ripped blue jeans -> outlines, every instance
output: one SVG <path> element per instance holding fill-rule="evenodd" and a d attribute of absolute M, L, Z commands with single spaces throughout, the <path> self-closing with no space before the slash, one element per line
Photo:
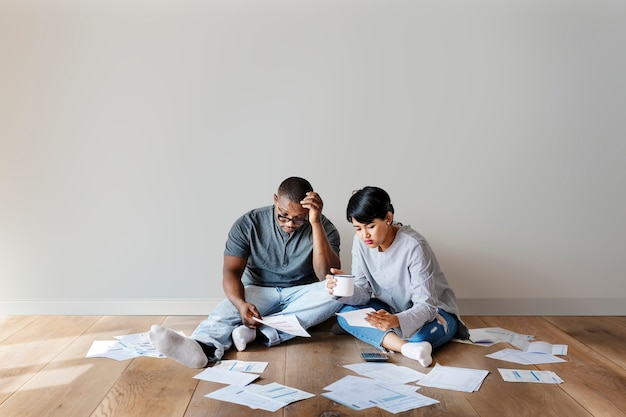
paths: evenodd
<path fill-rule="evenodd" d="M 419 342 L 426 341 L 431 344 L 433 348 L 439 347 L 454 338 L 458 328 L 458 318 L 454 315 L 440 309 L 437 314 L 445 320 L 445 324 L 438 321 L 437 318 L 425 324 L 416 333 L 406 340 L 408 342 Z M 389 331 L 384 331 L 374 328 L 358 326 L 352 326 L 348 324 L 345 318 L 337 316 L 338 324 L 347 332 L 357 338 L 379 349 L 384 350 L 382 343 L 383 339 Z M 367 304 L 355 306 L 347 305 L 341 308 L 340 313 L 366 308 L 370 307 L 377 311 L 381 309 L 385 310 L 391 313 L 391 308 L 385 303 L 379 300 L 373 299 Z"/>

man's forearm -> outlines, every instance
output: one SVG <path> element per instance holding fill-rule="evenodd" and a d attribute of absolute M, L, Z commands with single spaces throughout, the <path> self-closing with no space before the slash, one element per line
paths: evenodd
<path fill-rule="evenodd" d="M 312 224 L 313 238 L 313 266 L 317 277 L 321 280 L 325 279 L 326 274 L 330 273 L 330 268 L 341 268 L 339 255 L 332 249 L 321 223 L 316 223 Z"/>
<path fill-rule="evenodd" d="M 233 277 L 224 277 L 224 283 L 223 288 L 226 296 L 232 304 L 239 309 L 242 303 L 245 303 L 245 290 L 243 284 L 239 278 Z"/>

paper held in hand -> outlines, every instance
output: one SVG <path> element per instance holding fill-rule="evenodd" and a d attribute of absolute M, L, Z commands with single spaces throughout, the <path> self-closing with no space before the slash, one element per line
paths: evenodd
<path fill-rule="evenodd" d="M 342 316 L 351 326 L 355 326 L 375 328 L 366 320 L 367 314 L 377 311 L 370 307 L 367 308 L 359 309 L 346 312 L 342 313 L 337 313 L 338 316 Z"/>
<path fill-rule="evenodd" d="M 267 316 L 260 319 L 255 317 L 254 320 L 258 322 L 274 328 L 280 331 L 298 336 L 305 337 L 312 337 L 302 326 L 296 316 L 292 314 L 293 315 L 277 315 Z"/>

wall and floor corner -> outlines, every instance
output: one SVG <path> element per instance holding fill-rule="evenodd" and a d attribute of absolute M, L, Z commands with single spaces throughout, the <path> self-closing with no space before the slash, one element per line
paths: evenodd
<path fill-rule="evenodd" d="M 99 299 L 84 300 L 52 299 L 28 300 L 2 300 L 0 307 L 0 315 L 156 315 L 204 316 L 214 309 L 223 298 L 205 299 L 177 299 L 119 299 L 115 300 Z M 462 316 L 598 316 L 625 315 L 623 309 L 624 298 L 604 298 L 600 299 L 578 298 L 560 298 L 544 299 L 538 298 L 514 299 L 466 299 L 460 298 L 458 302 Z"/>
<path fill-rule="evenodd" d="M 626 257 L 622 255 L 626 205 L 626 122 L 622 114 L 626 100 L 626 56 L 621 40 L 626 37 L 626 3 L 607 0 L 487 1 L 218 1 L 198 2 L 158 1 L 0 0 L 0 314 L 206 314 L 221 298 L 221 257 L 230 223 L 249 208 L 269 204 L 279 182 L 289 175 L 306 176 L 325 200 L 324 212 L 341 231 L 343 267 L 349 269 L 352 231 L 343 214 L 350 192 L 365 185 L 378 185 L 390 191 L 399 221 L 413 226 L 430 240 L 466 314 L 626 315 Z"/>

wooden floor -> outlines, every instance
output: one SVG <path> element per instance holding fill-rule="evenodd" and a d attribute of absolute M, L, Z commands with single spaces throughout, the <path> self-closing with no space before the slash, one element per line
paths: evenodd
<path fill-rule="evenodd" d="M 203 397 L 224 385 L 193 379 L 199 370 L 186 368 L 169 359 L 141 358 L 120 362 L 102 358 L 86 359 L 85 355 L 94 340 L 110 340 L 115 336 L 147 331 L 152 323 L 159 323 L 190 334 L 203 317 L 162 316 L 0 316 L 0 417 L 113 417 L 288 416 L 292 417 L 383 416 L 394 415 L 376 408 L 356 412 L 321 396 L 322 388 L 352 372 L 341 365 L 360 362 L 360 349 L 365 346 L 350 336 L 332 334 L 329 322 L 310 330 L 313 338 L 299 338 L 271 349 L 254 343 L 244 352 L 228 351 L 225 359 L 269 361 L 268 367 L 257 382 L 261 384 L 276 382 L 315 394 L 313 398 L 291 404 L 274 413 L 262 411 Z M 534 335 L 537 340 L 569 345 L 567 363 L 532 366 L 523 366 L 488 358 L 484 355 L 509 346 L 504 344 L 486 347 L 449 343 L 435 352 L 434 361 L 444 365 L 489 370 L 489 374 L 478 392 L 469 393 L 422 387 L 420 393 L 439 400 L 439 404 L 396 414 L 400 416 L 443 416 L 504 417 L 508 416 L 611 417 L 626 416 L 626 317 L 463 317 L 469 328 L 500 327 L 520 333 Z M 558 385 L 504 382 L 497 371 L 498 367 L 505 368 L 554 370 L 565 382 Z M 395 354 L 390 361 L 426 372 L 416 362 Z"/>

